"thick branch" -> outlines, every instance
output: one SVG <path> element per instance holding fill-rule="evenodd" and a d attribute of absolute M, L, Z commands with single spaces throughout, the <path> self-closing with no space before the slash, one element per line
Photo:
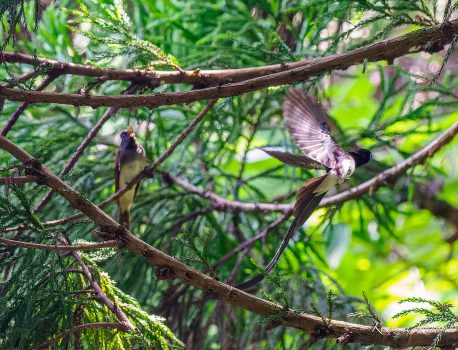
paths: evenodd
<path fill-rule="evenodd" d="M 232 83 L 304 66 L 310 61 L 306 59 L 300 61 L 263 66 L 233 69 L 211 70 L 202 70 L 198 69 L 191 71 L 164 71 L 121 69 L 103 68 L 87 65 L 60 62 L 43 58 L 38 58 L 20 53 L 14 52 L 0 52 L 0 63 L 20 63 L 32 65 L 39 65 L 52 68 L 52 71 L 64 76 L 65 74 L 99 78 L 105 80 L 121 80 L 142 83 L 163 84 L 172 84 L 183 83 L 188 84 L 211 85 L 226 83 Z"/>
<path fill-rule="evenodd" d="M 437 335 L 441 334 L 439 346 L 446 345 L 458 346 L 458 329 L 449 329 L 444 331 L 439 329 L 408 330 L 393 328 L 382 328 L 376 331 L 373 327 L 333 320 L 326 324 L 321 317 L 302 313 L 297 313 L 290 309 L 286 309 L 279 305 L 249 294 L 214 279 L 196 270 L 191 268 L 174 258 L 149 245 L 128 231 L 82 195 L 66 184 L 38 162 L 29 154 L 3 137 L 0 137 L 0 147 L 8 152 L 25 164 L 34 165 L 36 170 L 46 179 L 46 183 L 63 197 L 75 208 L 81 211 L 105 232 L 111 233 L 124 242 L 127 250 L 143 256 L 148 263 L 158 266 L 162 274 L 166 274 L 170 278 L 180 279 L 183 283 L 191 285 L 203 290 L 206 294 L 219 297 L 227 303 L 249 310 L 262 316 L 281 316 L 278 320 L 279 324 L 296 328 L 323 337 L 337 338 L 346 334 L 346 341 L 367 344 L 378 344 L 396 347 L 417 346 L 428 346 L 433 342 Z"/>
<path fill-rule="evenodd" d="M 0 57 L 0 62 L 21 63 L 51 68 L 54 73 L 77 75 L 101 78 L 105 80 L 125 80 L 133 82 L 140 82 L 158 84 L 171 84 L 184 83 L 189 84 L 212 85 L 238 82 L 258 77 L 294 69 L 303 67 L 318 61 L 305 59 L 300 61 L 263 66 L 233 69 L 214 70 L 170 71 L 133 70 L 129 69 L 119 70 L 108 68 L 102 68 L 86 65 L 59 62 L 42 58 L 38 58 L 20 53 L 12 52 L 1 52 Z M 391 56 L 387 54 L 381 58 L 372 58 L 372 54 L 360 58 L 361 63 L 365 58 L 374 60 L 389 59 L 391 60 L 411 52 L 425 50 L 429 41 L 441 40 L 443 44 L 450 41 L 455 29 L 456 22 L 452 21 L 450 27 L 438 25 L 408 34 L 407 38 L 402 37 L 391 39 L 381 42 L 384 46 L 380 51 L 389 50 L 393 41 L 401 39 L 396 45 L 403 51 L 399 53 L 391 52 Z M 409 44 L 410 39 L 415 39 L 415 43 Z"/>
<path fill-rule="evenodd" d="M 329 197 L 323 199 L 318 207 L 327 207 L 341 204 L 349 200 L 355 199 L 360 197 L 367 193 L 373 193 L 383 186 L 395 180 L 404 174 L 406 170 L 419 164 L 424 162 L 427 158 L 431 157 L 444 146 L 451 141 L 458 131 L 458 122 L 457 122 L 426 146 L 408 158 L 371 179 L 361 184 L 350 189 Z M 165 172 L 161 172 L 166 181 L 177 184 L 184 189 L 211 201 L 214 208 L 220 211 L 232 210 L 264 212 L 281 212 L 289 214 L 293 212 L 293 204 L 265 203 L 252 203 L 230 200 L 220 196 L 213 192 L 201 189 L 178 177 Z M 146 168 L 144 172 L 140 173 L 132 182 L 98 205 L 100 209 L 113 202 L 121 195 L 135 184 L 146 176 L 145 173 L 150 168 Z M 43 225 L 47 227 L 52 227 L 68 223 L 83 217 L 84 215 L 80 213 L 65 218 L 44 222 Z M 15 227 L 5 231 L 12 231 L 18 229 Z"/>
<path fill-rule="evenodd" d="M 385 60 L 392 61 L 396 58 L 412 53 L 423 51 L 431 52 L 436 51 L 449 43 L 458 31 L 458 19 L 446 24 L 442 24 L 419 30 L 402 36 L 373 43 L 352 51 L 311 60 L 299 67 L 276 73 L 265 75 L 235 83 L 223 84 L 219 86 L 184 92 L 164 93 L 136 96 L 99 96 L 44 92 L 29 91 L 0 87 L 0 97 L 16 101 L 35 103 L 55 103 L 79 106 L 128 108 L 135 107 L 146 107 L 153 108 L 158 106 L 182 103 L 188 103 L 199 100 L 235 96 L 273 86 L 277 86 L 302 81 L 325 72 L 340 69 L 344 70 L 353 65 L 366 62 Z"/>
<path fill-rule="evenodd" d="M 13 240 L 0 237 L 0 245 L 29 248 L 38 249 L 50 250 L 57 251 L 68 251 L 87 250 L 91 250 L 112 247 L 119 247 L 119 242 L 115 240 L 110 240 L 98 243 L 77 244 L 69 245 L 59 245 L 43 244 L 28 242 Z"/>

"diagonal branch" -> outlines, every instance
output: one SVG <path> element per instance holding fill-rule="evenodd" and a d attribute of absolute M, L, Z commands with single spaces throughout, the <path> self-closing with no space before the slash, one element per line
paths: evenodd
<path fill-rule="evenodd" d="M 209 100 L 205 106 L 191 122 L 188 126 L 177 138 L 172 144 L 159 158 L 154 161 L 152 165 L 145 169 L 144 174 L 152 174 L 156 168 L 162 164 L 176 149 L 189 135 L 194 129 L 203 119 L 208 113 L 218 100 Z M 130 189 L 126 186 L 126 190 Z"/>
<path fill-rule="evenodd" d="M 72 251 L 72 254 L 76 261 L 81 267 L 83 275 L 90 281 L 90 286 L 96 292 L 95 298 L 99 303 L 106 306 L 117 318 L 120 323 L 123 327 L 125 331 L 137 331 L 137 329 L 130 321 L 123 311 L 119 307 L 119 306 L 108 298 L 103 291 L 99 285 L 93 277 L 89 269 L 82 259 L 80 254 L 76 251 Z M 65 239 L 63 243 L 67 243 Z"/>
<path fill-rule="evenodd" d="M 395 180 L 404 174 L 406 170 L 424 162 L 452 140 L 458 131 L 458 121 L 423 148 L 406 159 L 369 180 L 361 184 L 350 189 L 329 197 L 323 199 L 318 207 L 326 207 L 343 204 L 346 201 L 358 198 L 368 193 L 372 194 L 380 188 Z M 214 208 L 219 211 L 236 210 L 248 212 L 275 212 L 292 213 L 293 208 L 293 204 L 267 203 L 253 203 L 236 201 L 224 198 L 211 191 L 201 189 L 174 175 L 165 172 L 161 172 L 165 180 L 170 183 L 174 183 L 186 190 L 211 201 Z M 52 227 L 68 223 L 83 217 L 84 215 L 80 214 L 76 214 L 65 218 L 44 222 L 43 225 L 47 227 Z M 131 183 L 98 205 L 100 209 L 113 202 L 128 189 L 138 182 L 135 178 Z M 139 181 L 145 177 L 141 172 Z M 6 229 L 9 231 L 16 230 L 17 228 Z"/>
<path fill-rule="evenodd" d="M 172 71 L 133 70 L 129 69 L 119 70 L 109 68 L 102 68 L 86 65 L 60 62 L 31 56 L 15 52 L 0 52 L 0 62 L 29 64 L 52 68 L 53 72 L 61 74 L 67 74 L 101 78 L 105 80 L 125 80 L 133 82 L 160 84 L 175 84 L 179 83 L 205 85 L 217 85 L 242 81 L 285 71 L 291 71 L 295 69 L 310 66 L 327 59 L 306 59 L 296 62 L 291 62 L 264 66 L 233 69 L 214 70 Z M 340 62 L 341 66 L 335 64 L 333 69 L 345 69 L 349 65 L 362 62 L 366 59 L 370 61 L 382 60 L 386 59 L 390 61 L 405 54 L 422 51 L 429 51 L 433 43 L 438 41 L 440 47 L 450 42 L 453 36 L 457 31 L 457 20 L 444 24 L 440 24 L 424 29 L 418 30 L 403 36 L 386 40 L 367 46 L 351 51 L 359 54 L 352 62 L 345 61 Z M 335 61 L 343 54 L 330 56 Z"/>
<path fill-rule="evenodd" d="M 346 342 L 353 342 L 365 344 L 378 344 L 396 347 L 419 346 L 429 346 L 440 333 L 441 337 L 438 346 L 458 346 L 458 329 L 430 329 L 408 330 L 396 328 L 382 328 L 375 332 L 373 327 L 334 320 L 324 320 L 320 317 L 304 313 L 299 313 L 242 291 L 214 279 L 186 265 L 174 258 L 151 246 L 134 235 L 119 224 L 81 194 L 65 183 L 25 151 L 13 143 L 0 136 L 0 147 L 28 166 L 32 166 L 34 170 L 44 178 L 44 182 L 62 196 L 75 208 L 82 212 L 104 231 L 123 241 L 127 250 L 133 253 L 143 256 L 147 262 L 158 267 L 162 273 L 170 278 L 177 278 L 185 284 L 192 285 L 200 289 L 208 295 L 217 296 L 227 303 L 253 312 L 262 316 L 277 316 L 278 324 L 303 330 L 312 334 L 320 334 L 320 337 L 335 338 L 345 336 Z M 449 133 L 449 140 L 454 136 Z M 458 121 L 455 126 L 458 130 Z"/>
<path fill-rule="evenodd" d="M 29 104 L 28 102 L 22 102 L 13 113 L 8 121 L 3 128 L 0 134 L 2 136 L 6 136 L 8 133 L 12 128 L 19 118 L 19 117 L 25 110 Z M 37 91 L 41 91 L 47 87 L 47 86 L 59 76 L 54 73 L 51 73 L 40 83 L 36 90 Z"/>
<path fill-rule="evenodd" d="M 264 237 L 278 226 L 287 221 L 290 216 L 293 212 L 287 212 L 282 215 L 276 220 L 261 230 L 261 231 L 251 238 L 239 244 L 238 246 L 215 262 L 212 266 L 214 268 L 226 262 L 232 257 L 241 251 L 244 250 L 248 251 L 253 245 L 257 241 L 264 238 Z"/>

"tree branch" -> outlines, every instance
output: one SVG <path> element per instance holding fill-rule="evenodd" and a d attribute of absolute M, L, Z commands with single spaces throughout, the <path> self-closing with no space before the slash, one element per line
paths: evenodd
<path fill-rule="evenodd" d="M 22 102 L 13 113 L 8 121 L 5 125 L 0 134 L 2 136 L 6 136 L 11 129 L 17 121 L 19 117 L 25 110 L 29 104 L 30 103 L 24 102 Z M 54 74 L 49 74 L 39 85 L 36 90 L 36 91 L 40 91 L 46 88 L 50 83 L 56 79 L 58 75 Z M 1 53 L 0 56 L 1 58 Z"/>
<path fill-rule="evenodd" d="M 245 80 L 289 70 L 303 67 L 317 61 L 312 59 L 306 59 L 296 62 L 291 62 L 264 66 L 233 69 L 211 70 L 202 70 L 198 69 L 191 71 L 165 71 L 135 70 L 129 69 L 119 70 L 108 68 L 103 68 L 86 65 L 60 62 L 43 58 L 39 58 L 15 52 L 0 52 L 0 63 L 20 63 L 32 65 L 38 65 L 51 68 L 53 72 L 57 73 L 61 75 L 67 74 L 101 78 L 105 80 L 125 80 L 133 82 L 138 82 L 158 84 L 175 84 L 180 83 L 189 84 L 212 85 L 239 82 Z M 406 45 L 412 38 L 416 39 L 415 43 L 409 46 L 409 51 L 404 49 L 403 54 L 421 51 L 427 51 L 426 44 L 430 41 L 441 40 L 443 45 L 451 40 L 448 38 L 444 38 L 448 29 L 453 36 L 455 29 L 456 22 L 452 20 L 450 29 L 445 25 L 439 25 L 409 33 L 406 42 L 401 42 L 399 46 Z M 402 55 L 392 53 L 393 57 L 386 56 L 380 59 L 393 59 Z M 389 39 L 382 42 L 391 42 L 406 37 L 403 36 L 399 38 Z M 415 48 L 415 46 L 423 46 L 414 50 L 410 50 L 410 48 Z M 390 44 L 384 44 L 389 50 Z"/>
<path fill-rule="evenodd" d="M 458 345 L 458 329 L 429 329 L 409 330 L 394 328 L 382 328 L 375 332 L 374 327 L 333 320 L 325 321 L 320 317 L 304 313 L 299 313 L 242 291 L 214 279 L 186 265 L 174 258 L 151 246 L 128 231 L 82 195 L 66 184 L 29 154 L 0 135 L 0 147 L 25 164 L 32 165 L 45 179 L 46 184 L 52 188 L 68 201 L 74 208 L 81 211 L 105 232 L 110 233 L 125 243 L 125 248 L 133 253 L 143 256 L 148 263 L 155 265 L 162 271 L 166 272 L 169 278 L 176 278 L 187 284 L 192 285 L 202 290 L 208 295 L 220 297 L 225 302 L 248 310 L 263 316 L 277 316 L 279 324 L 303 330 L 318 337 L 337 338 L 346 334 L 346 342 L 355 342 L 365 344 L 379 344 L 395 347 L 418 346 L 428 346 L 441 334 L 439 346 Z"/>
<path fill-rule="evenodd" d="M 217 100 L 209 100 L 205 106 L 191 122 L 188 126 L 177 138 L 172 144 L 160 157 L 155 160 L 151 166 L 147 167 L 144 171 L 144 176 L 148 175 L 152 176 L 155 169 L 163 163 L 175 150 L 186 138 L 203 119 L 208 113 L 215 104 Z M 125 190 L 127 191 L 130 187 L 126 186 Z M 119 190 L 121 196 L 124 192 L 121 193 L 122 189 L 121 190 Z"/>
<path fill-rule="evenodd" d="M 408 158 L 367 181 L 350 189 L 329 197 L 324 198 L 318 207 L 327 207 L 342 204 L 347 201 L 358 198 L 367 193 L 373 193 L 383 186 L 394 181 L 398 178 L 403 175 L 406 170 L 419 164 L 423 163 L 426 159 L 431 157 L 444 146 L 451 141 L 458 131 L 458 122 L 457 122 L 426 146 Z M 176 184 L 188 191 L 196 194 L 203 198 L 210 200 L 214 208 L 219 211 L 236 210 L 248 212 L 252 211 L 259 212 L 282 212 L 286 214 L 291 214 L 293 210 L 293 204 L 265 203 L 253 203 L 230 200 L 222 197 L 211 191 L 201 189 L 174 175 L 165 172 L 161 172 L 167 182 Z M 113 202 L 122 194 L 133 186 L 139 181 L 146 177 L 145 173 L 150 168 L 145 168 L 144 172 L 140 173 L 132 182 L 99 204 L 98 207 L 102 208 Z M 46 227 L 52 227 L 65 224 L 84 217 L 82 213 L 79 213 L 68 217 L 49 221 L 41 223 Z M 18 226 L 4 230 L 8 231 L 18 230 Z"/>
<path fill-rule="evenodd" d="M 226 254 L 213 264 L 212 267 L 214 268 L 222 264 L 238 253 L 243 250 L 247 250 L 252 247 L 255 242 L 259 240 L 264 238 L 269 233 L 278 226 L 287 221 L 290 216 L 293 212 L 289 212 L 283 214 L 276 220 L 267 226 L 254 236 L 251 238 L 241 243 L 235 248 L 233 250 Z"/>
<path fill-rule="evenodd" d="M 0 237 L 0 245 L 29 248 L 38 249 L 50 250 L 55 251 L 65 251 L 88 250 L 99 249 L 103 248 L 114 247 L 119 247 L 119 242 L 115 240 L 110 240 L 98 243 L 77 244 L 71 245 L 59 245 L 43 244 L 13 240 Z"/>
<path fill-rule="evenodd" d="M 349 200 L 358 198 L 367 193 L 373 193 L 383 186 L 394 181 L 405 173 L 406 170 L 424 162 L 427 159 L 433 156 L 443 147 L 451 141 L 458 132 L 458 121 L 427 145 L 403 161 L 386 170 L 369 180 L 361 184 L 350 189 L 329 197 L 323 199 L 318 207 L 327 207 L 341 204 Z M 203 190 L 176 176 L 163 172 L 163 175 L 168 182 L 177 184 L 184 189 L 212 201 L 214 207 L 219 210 L 239 210 L 244 211 L 279 212 L 290 213 L 293 209 L 293 205 L 289 204 L 265 203 L 249 203 L 230 200 L 222 197 L 210 191 Z"/>
<path fill-rule="evenodd" d="M 119 308 L 117 304 L 110 300 L 105 294 L 99 285 L 93 277 L 89 269 L 82 259 L 79 253 L 75 251 L 72 251 L 72 254 L 76 261 L 81 267 L 84 275 L 90 282 L 90 287 L 94 290 L 96 294 L 95 299 L 101 304 L 106 306 L 117 318 L 120 323 L 124 328 L 123 331 L 139 331 L 130 321 L 123 311 Z M 63 243 L 68 243 L 65 239 Z"/>
<path fill-rule="evenodd" d="M 104 80 L 116 80 L 136 82 L 141 83 L 164 84 L 176 84 L 181 83 L 188 84 L 211 85 L 236 82 L 304 66 L 310 61 L 306 59 L 296 62 L 291 62 L 264 66 L 233 69 L 211 70 L 202 70 L 198 69 L 190 71 L 163 71 L 127 69 L 121 69 L 103 68 L 86 65 L 60 62 L 43 58 L 39 58 L 16 52 L 5 52 L 0 52 L 0 63 L 19 63 L 31 65 L 35 65 L 39 64 L 43 67 L 50 67 L 53 71 L 62 75 L 75 75 L 100 78 Z"/>
<path fill-rule="evenodd" d="M 98 322 L 96 323 L 89 323 L 77 325 L 70 329 L 64 331 L 54 337 L 50 340 L 30 349 L 34 350 L 43 349 L 49 348 L 50 346 L 66 336 L 73 333 L 78 333 L 83 330 L 90 329 L 117 329 L 122 331 L 126 331 L 123 325 L 119 323 L 107 322 Z"/>
<path fill-rule="evenodd" d="M 277 86 L 306 80 L 310 77 L 334 70 L 343 70 L 353 65 L 368 62 L 384 60 L 391 62 L 398 57 L 422 51 L 431 52 L 437 51 L 450 42 L 458 30 L 458 19 L 450 22 L 415 31 L 402 36 L 373 43 L 360 48 L 343 53 L 307 61 L 302 66 L 281 72 L 264 75 L 234 83 L 226 84 L 220 84 L 219 86 L 183 92 L 164 93 L 136 96 L 101 96 L 29 91 L 0 87 L 0 97 L 16 101 L 32 103 L 54 103 L 78 106 L 131 108 L 132 107 L 146 107 L 150 108 L 181 103 L 188 103 L 199 100 L 235 96 L 273 86 Z"/>

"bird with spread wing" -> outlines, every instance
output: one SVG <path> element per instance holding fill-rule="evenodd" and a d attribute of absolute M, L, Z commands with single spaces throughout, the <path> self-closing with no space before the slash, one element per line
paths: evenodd
<path fill-rule="evenodd" d="M 343 150 L 332 137 L 330 130 L 326 122 L 326 112 L 313 96 L 305 94 L 300 88 L 291 88 L 286 94 L 283 106 L 285 123 L 290 131 L 294 140 L 305 156 L 300 156 L 285 152 L 269 150 L 263 150 L 270 155 L 289 165 L 310 169 L 325 169 L 327 174 L 308 180 L 305 185 L 298 191 L 293 213 L 294 219 L 273 258 L 265 269 L 265 273 L 258 275 L 252 279 L 238 286 L 239 289 L 250 290 L 268 274 L 272 271 L 294 233 L 306 222 L 328 191 L 336 185 L 342 183 L 351 177 L 356 168 L 368 163 L 372 157 L 371 152 L 365 149 L 360 149 L 350 152 Z"/>

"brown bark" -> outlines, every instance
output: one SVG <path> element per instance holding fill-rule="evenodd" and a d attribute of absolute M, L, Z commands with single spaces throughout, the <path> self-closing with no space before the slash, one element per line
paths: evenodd
<path fill-rule="evenodd" d="M 245 76 L 237 82 L 227 84 L 221 79 L 218 86 L 184 92 L 160 93 L 151 95 L 131 96 L 100 96 L 18 90 L 0 86 L 0 98 L 29 103 L 54 103 L 78 106 L 127 108 L 136 107 L 143 107 L 154 108 L 159 106 L 193 102 L 199 100 L 235 96 L 273 86 L 277 86 L 306 80 L 310 77 L 334 70 L 344 70 L 353 65 L 368 62 L 386 60 L 391 63 L 395 58 L 420 51 L 435 52 L 443 48 L 458 32 L 458 19 L 446 24 L 442 24 L 419 30 L 402 36 L 373 43 L 357 49 L 342 53 L 306 61 L 299 66 L 295 65 L 279 72 L 275 71 L 264 72 L 265 67 L 245 68 L 258 71 L 253 78 Z M 199 75 L 201 72 L 172 72 L 187 77 L 179 82 L 191 82 L 195 75 Z M 215 75 L 221 74 L 221 71 L 213 71 Z M 242 72 L 237 72 L 234 76 L 240 76 Z M 158 82 L 165 83 L 165 77 Z M 77 72 L 75 67 L 73 74 Z"/>
<path fill-rule="evenodd" d="M 303 313 L 298 313 L 290 309 L 286 309 L 279 305 L 249 294 L 214 279 L 188 266 L 144 242 L 121 226 L 99 208 L 56 176 L 25 151 L 6 139 L 0 136 L 0 147 L 8 152 L 27 166 L 39 173 L 44 178 L 47 185 L 52 188 L 63 197 L 76 209 L 81 211 L 105 232 L 123 241 L 127 250 L 133 253 L 143 256 L 147 262 L 156 266 L 168 279 L 173 278 L 179 279 L 185 284 L 192 285 L 200 289 L 210 296 L 218 297 L 226 303 L 249 310 L 262 316 L 278 315 L 278 324 L 303 330 L 318 338 L 338 338 L 345 335 L 347 343 L 353 342 L 365 344 L 377 344 L 395 347 L 418 346 L 427 346 L 431 344 L 440 332 L 441 336 L 439 346 L 458 346 L 458 329 L 450 329 L 446 330 L 434 329 L 408 330 L 396 328 L 381 328 L 375 331 L 374 327 L 333 320 L 324 322 L 321 317 Z M 445 132 L 445 137 L 437 139 L 432 142 L 437 147 L 444 144 L 446 140 L 450 141 L 454 134 L 449 131 Z M 458 129 L 458 121 L 451 130 Z"/>

